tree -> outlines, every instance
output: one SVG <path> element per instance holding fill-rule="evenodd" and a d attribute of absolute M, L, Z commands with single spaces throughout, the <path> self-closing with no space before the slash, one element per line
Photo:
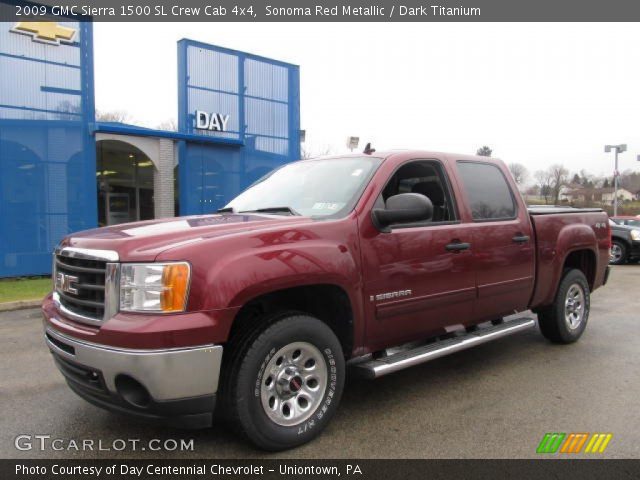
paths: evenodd
<path fill-rule="evenodd" d="M 633 193 L 640 191 L 640 171 L 624 170 L 619 178 L 619 185 L 629 191 Z"/>
<path fill-rule="evenodd" d="M 96 120 L 103 122 L 129 123 L 132 121 L 131 115 L 127 112 L 123 110 L 104 111 L 96 110 Z"/>
<path fill-rule="evenodd" d="M 176 131 L 178 130 L 177 125 L 177 123 L 175 119 L 171 118 L 164 121 L 158 124 L 157 129 L 161 130 L 172 131 Z"/>
<path fill-rule="evenodd" d="M 550 187 L 552 179 L 549 170 L 539 170 L 535 172 L 534 177 L 539 188 L 540 195 L 544 197 L 545 203 L 547 203 L 551 193 L 551 187 Z"/>
<path fill-rule="evenodd" d="M 486 146 L 483 146 L 477 150 L 476 155 L 490 157 L 492 153 L 492 149 L 485 145 Z"/>
<path fill-rule="evenodd" d="M 525 166 L 519 163 L 510 163 L 508 167 L 515 181 L 518 186 L 522 186 L 525 182 L 528 177 L 528 171 Z"/>
<path fill-rule="evenodd" d="M 529 196 L 536 196 L 540 195 L 540 189 L 539 185 L 532 185 L 525 190 L 525 194 Z"/>
<path fill-rule="evenodd" d="M 593 183 L 592 181 L 593 175 L 589 174 L 584 168 L 580 172 L 581 181 L 579 182 L 584 186 L 588 186 L 590 182 Z"/>
<path fill-rule="evenodd" d="M 556 205 L 559 201 L 560 192 L 563 186 L 566 185 L 569 173 L 566 168 L 559 164 L 555 164 L 548 168 L 551 181 L 550 185 L 553 196 L 554 202 Z"/>
<path fill-rule="evenodd" d="M 305 146 L 301 146 L 301 159 L 307 159 L 330 155 L 333 153 L 332 147 L 326 145 L 320 149 L 316 152 L 311 151 L 310 149 Z"/>
<path fill-rule="evenodd" d="M 576 185 L 581 184 L 581 179 L 578 173 L 575 173 L 574 175 L 571 183 Z"/>
<path fill-rule="evenodd" d="M 609 187 L 609 183 L 608 178 L 605 178 L 603 183 L 602 186 L 603 188 L 607 188 Z"/>

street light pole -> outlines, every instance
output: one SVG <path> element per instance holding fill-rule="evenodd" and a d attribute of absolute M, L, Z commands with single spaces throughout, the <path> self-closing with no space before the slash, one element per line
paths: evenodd
<path fill-rule="evenodd" d="M 614 194 L 613 215 L 615 217 L 617 217 L 618 194 L 618 148 L 616 148 L 615 151 L 615 159 L 614 182 Z"/>
<path fill-rule="evenodd" d="M 605 145 L 605 152 L 609 152 L 613 149 L 615 152 L 615 159 L 614 182 L 614 188 L 613 211 L 613 217 L 617 216 L 618 194 L 618 179 L 619 175 L 618 166 L 618 154 L 625 152 L 627 148 L 627 144 L 622 144 L 618 145 Z"/>

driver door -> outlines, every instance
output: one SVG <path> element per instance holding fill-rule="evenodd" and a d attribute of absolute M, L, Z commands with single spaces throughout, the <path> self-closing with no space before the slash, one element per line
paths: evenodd
<path fill-rule="evenodd" d="M 362 244 L 365 305 L 367 315 L 367 343 L 375 350 L 418 338 L 443 333 L 455 326 L 466 322 L 471 318 L 475 295 L 475 278 L 471 248 L 472 231 L 460 222 L 445 167 L 438 160 L 414 160 L 401 165 L 392 175 L 376 203 L 379 207 L 391 195 L 410 192 L 428 195 L 434 206 L 434 215 L 431 221 L 392 227 L 388 233 L 381 232 L 372 225 L 363 226 Z M 451 247 L 460 244 L 470 246 L 461 249 Z"/>

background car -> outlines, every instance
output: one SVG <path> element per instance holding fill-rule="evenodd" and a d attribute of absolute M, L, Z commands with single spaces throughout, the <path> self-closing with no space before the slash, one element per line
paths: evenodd
<path fill-rule="evenodd" d="M 610 264 L 617 265 L 625 264 L 630 261 L 636 261 L 640 260 L 640 227 L 636 227 L 627 225 L 621 225 L 616 223 L 610 218 L 611 234 L 612 240 Z"/>
<path fill-rule="evenodd" d="M 640 227 L 640 216 L 618 216 L 614 217 L 610 217 L 612 221 L 619 225 L 625 225 L 635 227 Z"/>

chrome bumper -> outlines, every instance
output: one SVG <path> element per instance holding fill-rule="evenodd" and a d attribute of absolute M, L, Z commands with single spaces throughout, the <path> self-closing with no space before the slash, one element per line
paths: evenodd
<path fill-rule="evenodd" d="M 52 352 L 66 360 L 101 372 L 106 388 L 113 394 L 117 394 L 115 380 L 118 375 L 128 375 L 144 385 L 153 399 L 159 402 L 210 395 L 216 394 L 218 386 L 222 357 L 223 347 L 219 345 L 207 345 L 185 348 L 154 350 L 138 350 L 104 346 L 75 339 L 47 327 L 45 337 L 47 345 Z"/>

